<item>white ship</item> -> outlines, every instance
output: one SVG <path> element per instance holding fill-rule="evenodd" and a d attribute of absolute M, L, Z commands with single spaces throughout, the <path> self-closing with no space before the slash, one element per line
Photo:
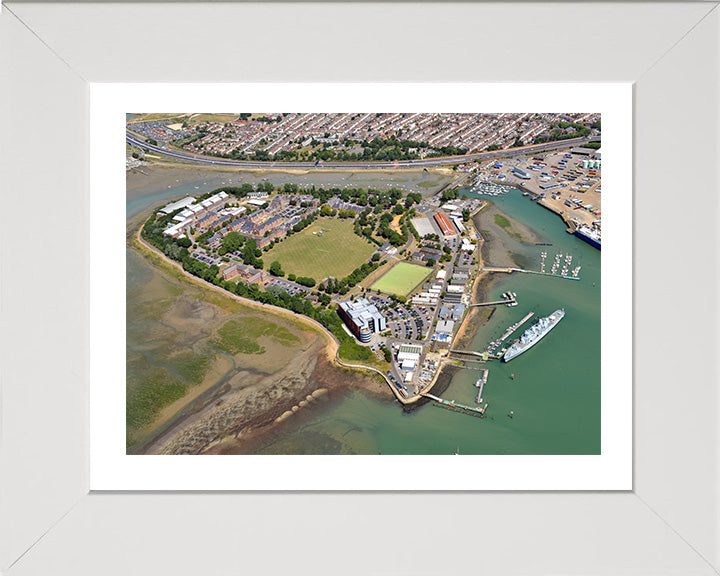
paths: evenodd
<path fill-rule="evenodd" d="M 601 249 L 601 233 L 597 230 L 586 225 L 582 225 L 575 230 L 575 235 L 596 248 Z"/>
<path fill-rule="evenodd" d="M 503 362 L 508 362 L 517 356 L 528 350 L 544 337 L 552 328 L 554 328 L 565 315 L 564 309 L 558 309 L 549 316 L 541 319 L 534 325 L 523 333 L 523 334 L 505 353 L 503 357 Z"/>

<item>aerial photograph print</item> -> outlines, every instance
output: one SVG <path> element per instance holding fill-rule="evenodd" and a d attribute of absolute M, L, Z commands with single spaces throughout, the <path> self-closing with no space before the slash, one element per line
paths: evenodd
<path fill-rule="evenodd" d="M 596 455 L 601 453 L 601 113 L 586 112 L 517 112 L 505 113 L 201 113 L 126 113 L 126 453 L 134 455 Z"/>

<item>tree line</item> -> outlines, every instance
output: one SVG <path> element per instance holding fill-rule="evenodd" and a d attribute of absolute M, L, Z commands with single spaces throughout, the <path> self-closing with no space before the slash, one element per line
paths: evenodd
<path fill-rule="evenodd" d="M 219 266 L 209 265 L 190 256 L 188 249 L 192 243 L 188 238 L 176 239 L 161 234 L 180 209 L 170 214 L 159 217 L 154 213 L 146 221 L 141 231 L 141 237 L 172 259 L 180 263 L 186 272 L 222 288 L 231 293 L 263 303 L 278 306 L 306 316 L 317 321 L 336 336 L 341 343 L 341 355 L 352 356 L 353 352 L 364 352 L 364 348 L 355 343 L 342 327 L 342 321 L 334 308 L 325 308 L 331 301 L 327 294 L 318 294 L 320 304 L 316 306 L 302 295 L 291 295 L 284 291 L 263 291 L 256 284 L 246 285 L 243 281 L 235 282 L 222 280 L 219 276 Z M 246 242 L 243 255 L 256 256 L 254 240 L 250 239 Z M 313 278 L 299 277 L 295 281 L 310 287 L 316 285 Z"/>

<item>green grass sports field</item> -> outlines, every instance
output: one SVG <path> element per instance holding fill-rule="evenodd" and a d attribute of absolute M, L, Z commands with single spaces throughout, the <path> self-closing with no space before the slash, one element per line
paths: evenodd
<path fill-rule="evenodd" d="M 371 286 L 371 289 L 399 296 L 406 296 L 419 284 L 432 273 L 432 269 L 403 262 L 396 265 L 389 271 Z"/>
<path fill-rule="evenodd" d="M 374 246 L 354 233 L 352 219 L 319 218 L 304 230 L 286 238 L 262 256 L 267 269 L 273 261 L 278 261 L 286 273 L 315 278 L 318 282 L 327 277 L 342 279 L 370 258 L 375 250 Z"/>

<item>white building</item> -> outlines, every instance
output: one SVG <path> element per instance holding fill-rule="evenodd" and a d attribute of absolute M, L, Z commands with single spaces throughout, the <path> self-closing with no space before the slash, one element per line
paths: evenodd
<path fill-rule="evenodd" d="M 385 317 L 379 311 L 375 305 L 365 298 L 361 298 L 354 301 L 342 302 L 339 303 L 338 312 L 340 316 L 356 337 L 362 342 L 370 342 L 373 333 L 380 332 L 387 328 Z"/>
<path fill-rule="evenodd" d="M 397 360 L 399 364 L 406 360 L 411 360 L 417 363 L 419 359 L 422 352 L 422 346 L 409 344 L 402 344 L 399 349 Z"/>
<path fill-rule="evenodd" d="M 416 305 L 425 306 L 434 306 L 437 304 L 439 295 L 432 294 L 427 292 L 422 292 L 412 298 L 412 303 Z"/>
<path fill-rule="evenodd" d="M 205 212 L 206 208 L 201 204 L 194 204 L 188 206 L 181 212 L 172 219 L 179 222 L 185 220 L 190 220 L 194 221 L 197 217 Z"/>
<path fill-rule="evenodd" d="M 169 204 L 164 207 L 157 212 L 160 214 L 169 214 L 181 208 L 185 208 L 190 205 L 194 204 L 195 198 L 191 196 L 188 196 L 180 200 Z"/>
<path fill-rule="evenodd" d="M 455 323 L 451 320 L 439 320 L 436 325 L 436 333 L 441 334 L 452 334 L 453 332 Z"/>
<path fill-rule="evenodd" d="M 465 225 L 464 227 L 462 218 L 452 217 L 453 222 L 458 230 L 461 234 L 466 231 Z"/>
<path fill-rule="evenodd" d="M 460 248 L 463 251 L 469 252 L 473 252 L 475 248 L 475 245 L 470 242 L 467 238 L 463 238 L 462 241 Z"/>
<path fill-rule="evenodd" d="M 404 370 L 413 370 L 416 366 L 417 362 L 414 360 L 406 359 L 408 360 L 403 360 L 401 364 L 401 369 Z"/>
<path fill-rule="evenodd" d="M 242 206 L 240 206 L 236 207 L 225 208 L 219 213 L 225 215 L 237 216 L 241 214 L 246 211 L 246 208 Z"/>
<path fill-rule="evenodd" d="M 188 219 L 186 219 L 165 229 L 162 234 L 169 236 L 173 238 L 178 238 L 183 236 L 186 228 L 191 226 L 192 222 Z"/>

